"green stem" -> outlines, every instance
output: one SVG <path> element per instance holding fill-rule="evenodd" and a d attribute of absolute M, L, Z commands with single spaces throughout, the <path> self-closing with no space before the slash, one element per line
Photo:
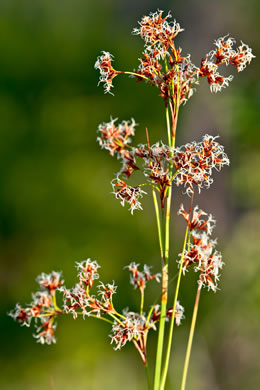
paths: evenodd
<path fill-rule="evenodd" d="M 147 382 L 148 388 L 150 390 L 152 389 L 152 385 L 151 380 L 150 372 L 147 360 L 145 365 L 144 365 L 146 373 Z"/>
<path fill-rule="evenodd" d="M 162 274 L 162 287 L 161 306 L 161 310 L 159 326 L 158 341 L 157 345 L 156 362 L 155 369 L 154 386 L 154 390 L 158 390 L 159 389 L 161 373 L 161 365 L 162 361 L 163 345 L 164 337 L 165 323 L 166 311 L 167 299 L 168 277 L 168 264 L 163 265 Z"/>
<path fill-rule="evenodd" d="M 172 185 L 171 185 L 168 190 L 168 195 L 166 203 L 166 207 L 165 224 L 165 264 L 168 264 L 169 254 L 169 250 L 170 232 L 170 219 L 171 201 L 172 189 Z M 168 289 L 168 286 L 167 287 Z"/>
<path fill-rule="evenodd" d="M 144 302 L 144 290 L 142 289 L 140 289 L 141 296 L 140 309 L 140 314 L 142 317 L 143 312 Z"/>
<path fill-rule="evenodd" d="M 182 379 L 181 390 L 185 390 L 185 388 L 187 377 L 188 370 L 190 358 L 191 351 L 194 333 L 196 322 L 199 304 L 200 296 L 200 288 L 198 288 L 195 301 L 192 319 L 189 337 L 186 354 L 183 372 Z"/>
<path fill-rule="evenodd" d="M 171 145 L 171 129 L 170 120 L 169 111 L 169 107 L 167 104 L 166 111 L 166 117 L 167 129 L 168 143 L 170 147 Z"/>
<path fill-rule="evenodd" d="M 163 390 L 165 386 L 166 379 L 168 371 L 170 356 L 172 341 L 173 332 L 175 319 L 175 310 L 179 291 L 183 265 L 184 256 L 187 240 L 189 228 L 188 223 L 187 226 L 184 241 L 182 255 L 179 270 L 177 282 L 174 299 L 171 319 L 167 345 L 166 354 L 163 370 L 162 375 L 160 387 L 160 390 Z"/>
<path fill-rule="evenodd" d="M 61 311 L 61 310 L 57 305 L 56 298 L 56 294 L 55 292 L 53 296 L 52 294 L 52 301 L 55 311 Z"/>
<path fill-rule="evenodd" d="M 108 313 L 111 317 L 123 327 L 124 327 L 124 325 L 116 316 L 111 313 Z"/>
<path fill-rule="evenodd" d="M 162 218 L 164 217 L 165 226 L 164 235 L 164 256 L 162 256 L 162 279 L 161 302 L 161 312 L 160 317 L 158 339 L 156 357 L 155 371 L 154 382 L 154 390 L 158 390 L 160 386 L 161 371 L 162 361 L 163 348 L 165 328 L 165 321 L 167 305 L 168 287 L 168 270 L 169 248 L 169 241 L 170 233 L 169 235 L 170 219 L 171 198 L 172 190 L 172 182 L 171 185 L 168 189 L 166 197 L 166 214 L 162 207 Z M 169 109 L 167 105 L 166 110 L 166 116 L 167 130 L 169 146 L 171 146 L 171 127 L 169 113 Z M 172 170 L 170 167 L 170 171 Z"/>
<path fill-rule="evenodd" d="M 119 74 L 128 74 L 136 77 L 141 78 L 149 82 L 151 85 L 156 86 L 157 86 L 157 84 L 147 77 L 141 74 L 129 71 L 116 71 L 118 75 Z"/>
<path fill-rule="evenodd" d="M 110 324 L 113 324 L 113 321 L 110 320 L 104 317 L 99 316 L 101 317 L 91 314 L 86 315 L 89 317 L 90 317 L 105 321 L 106 322 Z M 81 312 L 77 312 L 77 315 L 83 315 L 83 313 Z"/>
<path fill-rule="evenodd" d="M 152 190 L 154 205 L 155 210 L 156 218 L 158 233 L 159 242 L 161 258 L 163 258 L 163 254 L 162 237 L 161 224 L 159 210 L 158 203 L 154 187 Z"/>

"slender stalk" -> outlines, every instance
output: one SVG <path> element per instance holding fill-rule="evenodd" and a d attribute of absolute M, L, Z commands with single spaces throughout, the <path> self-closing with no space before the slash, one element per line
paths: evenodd
<path fill-rule="evenodd" d="M 152 389 L 152 385 L 151 380 L 150 372 L 147 360 L 145 366 L 144 364 L 146 374 L 148 389 L 150 390 Z"/>
<path fill-rule="evenodd" d="M 171 204 L 172 186 L 172 182 L 171 185 L 168 190 L 168 195 L 166 203 L 166 207 L 165 224 L 165 263 L 168 264 L 169 254 L 169 250 L 170 228 L 170 218 Z"/>
<path fill-rule="evenodd" d="M 192 208 L 193 202 L 193 196 L 192 196 L 189 213 L 189 217 L 186 228 L 183 246 L 182 254 L 179 269 L 177 282 L 175 292 L 173 304 L 172 309 L 172 315 L 171 319 L 169 332 L 168 337 L 168 341 L 166 351 L 166 355 L 162 373 L 161 381 L 160 386 L 160 390 L 163 390 L 165 386 L 169 365 L 170 356 L 172 343 L 174 325 L 175 321 L 175 310 L 179 292 L 183 266 L 184 260 L 184 256 L 187 243 L 188 237 L 190 238 L 190 235 L 188 235 L 189 229 L 189 222 L 191 215 Z"/>
<path fill-rule="evenodd" d="M 159 326 L 158 340 L 157 347 L 156 360 L 155 369 L 154 386 L 154 390 L 158 390 L 160 385 L 161 369 L 162 360 L 163 346 L 164 337 L 165 323 L 166 309 L 167 301 L 168 279 L 168 264 L 164 264 L 162 271 L 162 285 L 161 306 L 161 310 Z"/>
<path fill-rule="evenodd" d="M 97 319 L 102 320 L 110 324 L 113 324 L 113 321 L 111 321 L 108 319 L 107 318 L 91 314 L 88 314 L 88 317 L 96 318 Z M 77 315 L 83 315 L 83 313 L 81 312 L 77 312 Z"/>
<path fill-rule="evenodd" d="M 194 333 L 196 322 L 199 304 L 201 288 L 198 288 L 195 301 L 192 319 L 189 337 L 186 353 L 185 361 L 184 366 L 182 378 L 181 390 L 185 390 L 185 388 L 187 377 L 188 370 L 191 352 L 192 345 Z"/>
<path fill-rule="evenodd" d="M 152 85 L 155 86 L 157 85 L 149 78 L 145 76 L 138 73 L 133 72 L 129 71 L 116 71 L 117 74 L 124 74 L 129 75 L 140 78 L 146 81 Z"/>
<path fill-rule="evenodd" d="M 171 127 L 170 123 L 169 110 L 169 106 L 167 106 L 166 109 L 166 115 L 167 129 L 168 143 L 170 147 L 171 145 L 171 129 L 170 131 Z"/>
<path fill-rule="evenodd" d="M 123 327 L 124 327 L 124 325 L 116 316 L 111 313 L 108 313 L 111 317 Z"/>
<path fill-rule="evenodd" d="M 175 316 L 175 310 L 179 291 L 181 278 L 182 274 L 182 269 L 184 256 L 187 240 L 189 227 L 187 223 L 187 225 L 184 241 L 182 255 L 180 265 L 177 282 L 174 299 L 173 306 L 172 317 L 171 319 L 167 345 L 166 354 L 163 370 L 162 375 L 160 386 L 160 390 L 163 390 L 165 386 L 166 379 L 168 371 L 170 356 L 172 341 L 173 332 Z"/>
<path fill-rule="evenodd" d="M 162 237 L 161 224 L 159 210 L 158 203 L 155 190 L 153 187 L 152 192 L 153 198 L 155 211 L 156 217 L 157 227 L 158 231 L 158 235 L 160 250 L 161 257 L 163 260 L 164 255 L 163 252 Z"/>
<path fill-rule="evenodd" d="M 163 217 L 165 212 L 164 224 L 165 228 L 164 235 L 164 255 L 162 258 L 162 279 L 161 302 L 161 312 L 160 317 L 158 339 L 157 348 L 155 369 L 154 384 L 154 390 L 158 390 L 160 385 L 162 359 L 164 339 L 165 327 L 165 321 L 167 305 L 168 291 L 168 270 L 169 248 L 169 240 L 170 236 L 169 232 L 170 222 L 170 209 L 171 205 L 172 183 L 168 189 L 166 197 L 166 213 L 162 207 L 162 215 Z M 169 146 L 171 146 L 171 126 L 169 114 L 169 109 L 167 105 L 166 110 L 166 116 L 167 130 Z"/>
<path fill-rule="evenodd" d="M 54 295 L 52 297 L 52 301 L 55 311 L 61 311 L 61 310 L 58 306 L 56 300 L 56 293 L 54 293 Z"/>
<path fill-rule="evenodd" d="M 129 71 L 117 71 L 118 74 L 127 74 L 138 77 L 142 78 L 148 81 L 152 81 L 147 77 L 138 73 L 133 72 Z"/>
<path fill-rule="evenodd" d="M 142 289 L 140 289 L 141 296 L 140 309 L 140 314 L 142 317 L 143 312 L 144 302 L 144 290 Z"/>

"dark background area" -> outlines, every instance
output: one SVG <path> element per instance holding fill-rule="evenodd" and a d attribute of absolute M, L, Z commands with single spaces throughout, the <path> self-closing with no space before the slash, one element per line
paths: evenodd
<path fill-rule="evenodd" d="M 205 1 L 89 1 L 0 0 L 0 209 L 1 303 L 1 389 L 139 389 L 145 389 L 145 377 L 140 359 L 132 345 L 114 353 L 108 337 L 110 326 L 93 319 L 74 321 L 71 316 L 60 318 L 57 331 L 57 345 L 38 345 L 32 337 L 33 329 L 21 328 L 6 315 L 18 301 L 23 304 L 31 301 L 31 292 L 37 288 L 35 277 L 42 272 L 63 271 L 66 286 L 71 287 L 77 282 L 74 262 L 90 257 L 102 264 L 101 279 L 106 283 L 115 280 L 119 290 L 114 300 L 119 310 L 126 306 L 137 311 L 139 296 L 128 283 L 128 272 L 122 268 L 131 261 L 152 264 L 157 273 L 160 269 L 159 251 L 151 194 L 143 199 L 144 211 L 132 214 L 111 196 L 110 182 L 119 168 L 119 162 L 98 148 L 96 130 L 99 123 L 109 120 L 110 116 L 125 120 L 133 117 L 139 125 L 134 143 L 145 142 L 145 127 L 149 129 L 151 143 L 166 138 L 163 100 L 157 96 L 158 92 L 148 86 L 125 77 L 114 79 L 114 96 L 104 95 L 102 86 L 97 87 L 99 73 L 93 69 L 96 58 L 102 49 L 115 55 L 115 69 L 130 70 L 136 68 L 143 48 L 143 41 L 130 33 L 142 16 L 158 8 L 172 11 L 172 15 L 185 29 L 177 41 L 185 54 L 190 53 L 195 64 L 199 64 L 202 57 L 213 48 L 214 40 L 229 33 L 239 42 L 240 38 L 250 46 L 257 57 L 244 72 L 237 74 L 229 87 L 218 94 L 211 94 L 205 82 L 197 88 L 197 92 L 181 110 L 176 145 L 199 139 L 206 133 L 220 136 L 231 161 L 231 166 L 215 176 L 215 183 L 194 200 L 205 210 L 212 213 L 218 221 L 216 233 L 225 264 L 220 284 L 221 291 L 216 294 L 203 290 L 187 386 L 187 390 L 257 390 L 260 382 L 259 348 L 260 288 L 260 218 L 260 141 L 258 121 L 259 85 L 258 71 L 259 45 L 259 2 L 255 0 Z M 180 299 L 185 308 L 184 324 L 175 330 L 174 348 L 169 377 L 169 389 L 179 389 L 180 380 L 196 288 L 196 278 L 190 273 L 183 279 Z M 174 195 L 171 242 L 170 271 L 172 275 L 176 272 L 176 258 L 182 247 L 184 223 L 175 215 L 181 201 L 188 202 L 177 188 Z M 147 308 L 159 293 L 159 286 L 154 283 L 148 288 L 146 302 Z M 152 361 L 157 335 L 150 333 L 149 351 Z"/>

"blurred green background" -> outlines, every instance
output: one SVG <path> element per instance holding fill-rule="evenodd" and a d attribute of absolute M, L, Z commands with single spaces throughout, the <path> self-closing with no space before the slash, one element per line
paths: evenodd
<path fill-rule="evenodd" d="M 143 47 L 141 39 L 130 34 L 143 15 L 158 8 L 170 11 L 185 30 L 177 42 L 196 64 L 210 50 L 215 39 L 228 33 L 252 47 L 255 55 L 259 49 L 259 2 L 255 0 L 183 1 L 61 0 L 0 0 L 0 154 L 1 334 L 1 361 L 0 388 L 6 390 L 21 389 L 145 389 L 145 377 L 140 359 L 132 345 L 115 352 L 109 342 L 109 326 L 92 319 L 74 321 L 70 315 L 59 319 L 56 346 L 37 345 L 32 337 L 33 329 L 21 328 L 6 315 L 18 301 L 23 304 L 31 301 L 31 292 L 37 288 L 35 277 L 42 272 L 63 270 L 66 286 L 71 287 L 77 282 L 74 262 L 90 257 L 102 264 L 101 277 L 105 283 L 114 280 L 119 287 L 115 300 L 119 310 L 126 306 L 134 310 L 138 307 L 138 295 L 128 283 L 128 272 L 122 268 L 131 261 L 152 264 L 158 273 L 160 266 L 154 214 L 150 195 L 143 200 L 144 211 L 132 215 L 111 196 L 110 182 L 120 163 L 98 148 L 96 130 L 99 123 L 117 116 L 120 120 L 134 118 L 139 123 L 135 143 L 145 142 L 145 127 L 149 129 L 151 143 L 165 137 L 165 122 L 163 102 L 154 89 L 125 77 L 114 79 L 114 96 L 104 95 L 102 85 L 97 89 L 98 75 L 93 66 L 101 49 L 114 53 L 116 69 L 131 70 L 136 67 Z M 187 386 L 187 390 L 205 390 L 258 389 L 260 381 L 259 336 L 260 308 L 260 168 L 260 138 L 258 126 L 259 81 L 257 59 L 242 73 L 236 75 L 230 86 L 220 94 L 211 94 L 206 83 L 197 88 L 197 93 L 181 111 L 176 144 L 200 139 L 204 133 L 219 135 L 231 160 L 231 166 L 219 174 L 210 190 L 205 190 L 196 202 L 218 220 L 216 232 L 226 265 L 220 283 L 221 291 L 216 294 L 203 290 Z M 169 378 L 169 389 L 178 389 L 195 295 L 196 281 L 190 272 L 183 281 L 180 301 L 185 307 L 186 318 L 181 327 L 175 330 L 175 345 Z M 171 274 L 176 272 L 175 260 L 181 249 L 184 227 L 180 217 L 174 217 L 182 199 L 181 191 L 175 190 L 171 243 Z M 147 306 L 159 293 L 159 286 L 152 284 L 147 294 Z M 157 336 L 151 333 L 148 348 L 152 360 Z"/>

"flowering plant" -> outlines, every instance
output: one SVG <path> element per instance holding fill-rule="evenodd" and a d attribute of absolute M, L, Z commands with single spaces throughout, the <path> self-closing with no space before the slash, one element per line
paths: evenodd
<path fill-rule="evenodd" d="M 120 349 L 128 342 L 132 342 L 137 350 L 146 369 L 148 387 L 157 390 L 164 390 L 168 371 L 174 325 L 180 325 L 184 315 L 184 310 L 178 299 L 182 275 L 191 269 L 198 273 L 198 284 L 182 379 L 181 390 L 185 389 L 189 362 L 201 291 L 203 286 L 216 293 L 223 263 L 221 254 L 215 249 L 217 242 L 211 236 L 216 223 L 214 217 L 193 205 L 195 192 L 211 186 L 213 182 L 212 176 L 215 169 L 218 173 L 225 165 L 229 165 L 229 160 L 217 137 L 206 134 L 200 142 L 192 142 L 179 147 L 175 145 L 178 116 L 180 107 L 186 104 L 203 78 L 207 79 L 211 92 L 217 93 L 229 85 L 234 76 L 223 77 L 219 72 L 222 65 L 233 65 L 240 73 L 254 57 L 250 48 L 243 43 L 235 49 L 235 40 L 228 36 L 216 40 L 214 49 L 204 56 L 199 67 L 193 64 L 190 55 L 183 56 L 181 48 L 176 48 L 175 39 L 183 30 L 176 21 L 170 21 L 171 15 L 163 16 L 163 11 L 158 11 L 143 17 L 133 32 L 144 40 L 144 51 L 136 71 L 118 71 L 112 66 L 113 56 L 107 52 L 102 52 L 94 67 L 100 71 L 100 82 L 104 83 L 105 93 L 112 93 L 113 79 L 121 74 L 126 74 L 140 82 L 146 82 L 159 90 L 159 96 L 163 98 L 166 115 L 167 145 L 162 140 L 150 145 L 148 129 L 146 132 L 146 143 L 132 146 L 136 125 L 134 119 L 120 123 L 115 118 L 98 126 L 98 141 L 101 147 L 107 150 L 120 161 L 121 167 L 112 183 L 113 193 L 123 206 L 127 203 L 132 214 L 136 210 L 142 210 L 141 198 L 148 193 L 143 190 L 144 186 L 150 187 L 154 204 L 161 260 L 161 273 L 152 273 L 150 266 L 144 265 L 142 271 L 139 264 L 132 262 L 126 267 L 130 273 L 130 282 L 140 293 L 140 312 L 124 310 L 120 313 L 114 306 L 113 297 L 117 289 L 114 282 L 107 284 L 101 282 L 96 286 L 100 267 L 98 263 L 89 259 L 75 264 L 78 271 L 78 283 L 71 289 L 66 288 L 60 272 L 42 273 L 37 279 L 40 289 L 32 295 L 32 303 L 26 306 L 17 305 L 10 315 L 23 326 L 30 326 L 34 320 L 36 328 L 35 338 L 41 343 L 55 343 L 56 320 L 60 315 L 71 314 L 75 320 L 80 314 L 85 318 L 90 316 L 111 323 L 111 342 L 116 350 Z M 178 274 L 173 302 L 169 306 L 168 299 L 169 286 L 168 275 L 170 231 L 170 221 L 173 185 L 180 186 L 191 201 L 187 212 L 181 204 L 178 214 L 187 222 L 182 251 L 177 262 Z M 158 338 L 153 383 L 152 385 L 148 364 L 147 347 L 148 334 L 151 329 L 158 330 Z M 145 312 L 144 307 L 144 296 L 147 283 L 153 280 L 161 284 L 161 304 L 154 304 Z M 144 182 L 134 187 L 127 183 L 136 170 L 142 172 Z M 56 294 L 63 296 L 63 308 L 57 304 Z M 169 322 L 168 338 L 165 337 L 165 321 Z"/>

